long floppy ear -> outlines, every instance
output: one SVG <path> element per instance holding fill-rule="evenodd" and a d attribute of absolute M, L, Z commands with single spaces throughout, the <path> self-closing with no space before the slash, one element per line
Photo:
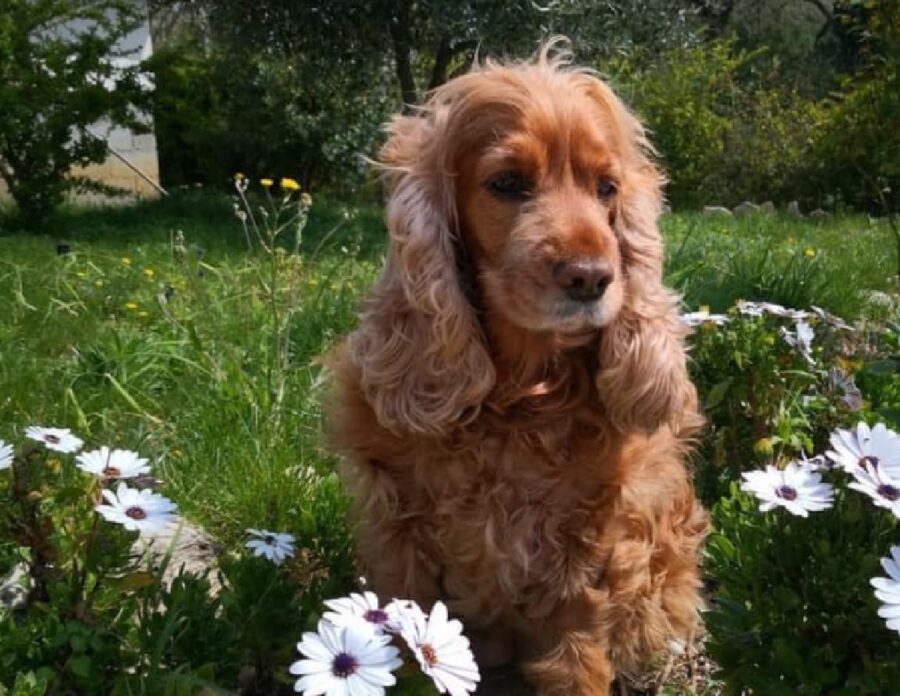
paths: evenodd
<path fill-rule="evenodd" d="M 387 213 L 389 247 L 385 269 L 364 304 L 360 327 L 348 339 L 349 356 L 360 369 L 360 385 L 380 424 L 395 433 L 406 432 L 440 435 L 474 418 L 494 384 L 495 373 L 474 311 L 466 297 L 458 273 L 454 181 L 446 175 L 434 109 L 421 116 L 397 116 L 388 126 L 389 139 L 380 153 L 389 194 Z"/>
<path fill-rule="evenodd" d="M 656 223 L 662 207 L 661 187 L 665 180 L 650 160 L 652 149 L 639 122 L 607 91 L 618 113 L 619 125 L 631 146 L 615 221 L 626 284 L 625 302 L 616 319 L 601 332 L 598 371 L 595 383 L 610 420 L 619 430 L 651 432 L 666 424 L 676 433 L 687 436 L 699 429 L 704 421 L 698 410 L 696 390 L 688 375 L 684 338 L 689 332 L 679 319 L 677 295 L 664 287 L 662 281 L 663 247 Z"/>

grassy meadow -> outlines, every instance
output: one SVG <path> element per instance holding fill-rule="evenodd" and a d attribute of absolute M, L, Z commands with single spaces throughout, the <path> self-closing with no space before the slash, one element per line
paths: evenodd
<path fill-rule="evenodd" d="M 358 301 L 378 271 L 385 237 L 379 210 L 373 205 L 348 205 L 326 200 L 315 201 L 297 259 L 281 253 L 276 292 L 295 286 L 297 302 L 289 323 L 289 365 L 280 397 L 273 382 L 269 257 L 257 250 L 248 254 L 245 236 L 226 199 L 193 194 L 131 208 L 67 211 L 55 239 L 18 233 L 0 237 L 0 434 L 9 439 L 26 424 L 41 423 L 71 426 L 90 442 L 126 446 L 149 454 L 181 508 L 227 544 L 249 526 L 290 529 L 324 559 L 345 561 L 347 552 L 339 487 L 330 473 L 333 463 L 323 446 L 320 408 L 323 386 L 319 357 L 354 325 Z M 866 291 L 887 289 L 894 262 L 890 229 L 857 216 L 816 223 L 777 216 L 734 219 L 687 214 L 664 217 L 668 281 L 683 292 L 687 309 L 707 304 L 714 311 L 726 310 L 737 299 L 764 299 L 800 307 L 816 304 L 852 319 L 864 310 Z M 70 253 L 58 254 L 57 244 L 67 244 Z"/>
<path fill-rule="evenodd" d="M 355 575 L 340 486 L 324 443 L 321 404 L 327 393 L 319 358 L 354 325 L 359 300 L 378 271 L 386 240 L 380 212 L 374 204 L 315 199 L 297 256 L 286 246 L 268 255 L 254 243 L 252 251 L 228 198 L 194 192 L 132 208 L 67 210 L 54 238 L 14 232 L 0 237 L 0 438 L 16 442 L 27 424 L 70 426 L 91 446 L 105 444 L 133 449 L 150 458 L 169 495 L 187 517 L 205 527 L 225 548 L 238 548 L 249 526 L 281 530 L 296 534 L 303 568 L 323 596 L 336 596 L 351 587 Z M 815 222 L 777 215 L 727 218 L 671 213 L 660 222 L 667 242 L 667 278 L 685 294 L 685 309 L 727 310 L 737 299 L 768 300 L 802 308 L 815 304 L 850 319 L 881 311 L 866 300 L 871 292 L 888 290 L 896 267 L 894 238 L 888 225 L 855 216 Z"/>

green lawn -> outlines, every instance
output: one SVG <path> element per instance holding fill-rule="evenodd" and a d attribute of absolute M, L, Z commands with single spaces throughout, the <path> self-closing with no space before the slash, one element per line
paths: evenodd
<path fill-rule="evenodd" d="M 313 574 L 329 578 L 320 591 L 335 593 L 346 590 L 354 574 L 341 490 L 323 442 L 320 406 L 325 391 L 319 357 L 354 325 L 357 303 L 379 268 L 385 235 L 376 206 L 315 200 L 298 257 L 279 252 L 274 259 L 258 250 L 248 253 L 244 234 L 227 198 L 194 193 L 129 209 L 66 211 L 54 238 L 14 232 L 0 239 L 0 438 L 18 443 L 27 424 L 70 426 L 92 446 L 106 444 L 136 449 L 152 460 L 166 490 L 187 516 L 207 528 L 226 548 L 238 546 L 247 527 L 262 527 L 295 533 Z M 668 244 L 667 277 L 685 293 L 687 308 L 727 309 L 737 298 L 770 300 L 800 307 L 816 304 L 852 319 L 872 310 L 866 299 L 871 290 L 888 290 L 895 267 L 895 241 L 888 226 L 854 216 L 816 223 L 775 216 L 727 219 L 682 214 L 667 216 L 661 224 Z M 281 336 L 272 327 L 287 316 L 287 331 Z"/>

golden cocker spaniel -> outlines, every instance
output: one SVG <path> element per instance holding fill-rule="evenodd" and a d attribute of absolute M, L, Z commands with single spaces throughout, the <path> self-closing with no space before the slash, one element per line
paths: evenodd
<path fill-rule="evenodd" d="M 332 440 L 345 457 L 344 480 L 351 494 L 358 552 L 367 576 L 382 598 L 411 597 L 427 606 L 440 597 L 464 618 L 482 665 L 518 659 L 540 694 L 606 695 L 615 671 L 635 669 L 651 654 L 692 633 L 699 615 L 698 549 L 707 526 L 684 465 L 692 435 L 702 423 L 686 364 L 676 296 L 662 285 L 663 248 L 655 222 L 661 207 L 661 178 L 642 127 L 607 86 L 588 71 L 573 68 L 550 46 L 528 63 L 487 63 L 437 89 L 417 114 L 394 117 L 380 156 L 388 188 L 389 251 L 384 271 L 365 302 L 359 326 L 332 357 L 338 394 L 331 411 Z"/>

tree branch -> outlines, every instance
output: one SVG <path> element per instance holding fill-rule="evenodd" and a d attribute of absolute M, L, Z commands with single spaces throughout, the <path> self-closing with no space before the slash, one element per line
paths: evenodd
<path fill-rule="evenodd" d="M 454 57 L 466 51 L 475 49 L 478 44 L 476 40 L 464 40 L 451 45 L 450 39 L 447 34 L 443 34 L 435 56 L 435 60 L 428 88 L 429 92 L 447 81 L 447 70 Z"/>

